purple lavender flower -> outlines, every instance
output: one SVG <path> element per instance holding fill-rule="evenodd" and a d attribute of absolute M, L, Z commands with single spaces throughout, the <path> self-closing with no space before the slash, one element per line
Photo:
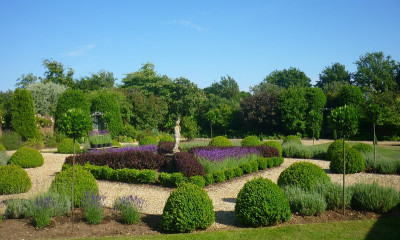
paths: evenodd
<path fill-rule="evenodd" d="M 128 196 L 118 197 L 115 202 L 114 207 L 115 209 L 120 210 L 121 210 L 121 208 L 128 206 L 132 206 L 137 210 L 142 210 L 145 205 L 145 201 L 144 199 L 137 196 L 134 196 L 130 195 Z"/>
<path fill-rule="evenodd" d="M 257 148 L 247 148 L 237 147 L 233 147 L 231 148 L 219 148 L 208 150 L 210 149 L 199 149 L 193 153 L 197 156 L 197 157 L 207 159 L 210 161 L 223 161 L 224 159 L 231 158 L 235 158 L 239 159 L 245 156 L 252 154 L 260 154 Z"/>

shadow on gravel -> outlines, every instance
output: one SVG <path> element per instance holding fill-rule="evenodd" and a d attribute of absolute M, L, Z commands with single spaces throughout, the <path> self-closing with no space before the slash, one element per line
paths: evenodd
<path fill-rule="evenodd" d="M 226 202 L 232 203 L 236 203 L 236 198 L 222 198 L 223 201 Z"/>
<path fill-rule="evenodd" d="M 215 211 L 215 215 L 216 219 L 215 222 L 221 224 L 232 226 L 236 226 L 236 227 L 240 226 L 240 224 L 237 220 L 234 211 Z"/>
<path fill-rule="evenodd" d="M 154 231 L 161 232 L 160 225 L 160 223 L 161 215 L 157 214 L 146 214 L 141 220 L 152 230 Z"/>

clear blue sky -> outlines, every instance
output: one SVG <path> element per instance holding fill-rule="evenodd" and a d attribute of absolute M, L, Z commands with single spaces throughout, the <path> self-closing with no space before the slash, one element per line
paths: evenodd
<path fill-rule="evenodd" d="M 75 69 L 75 78 L 89 75 L 102 69 L 113 72 L 119 83 L 126 73 L 137 71 L 142 63 L 151 62 L 155 64 L 155 70 L 160 74 L 165 74 L 172 78 L 185 77 L 204 88 L 228 74 L 238 82 L 241 90 L 248 91 L 249 87 L 259 83 L 274 70 L 295 67 L 303 71 L 315 82 L 323 68 L 335 62 L 343 63 L 350 72 L 355 70 L 354 61 L 367 52 L 381 51 L 400 62 L 400 1 L 361 1 L 260 1 L 188 1 L 143 1 L 72 1 L 34 1 L 0 0 L 0 90 L 14 89 L 17 77 L 31 72 L 38 76 L 43 76 L 44 70 L 42 63 L 43 59 L 50 58 Z"/>

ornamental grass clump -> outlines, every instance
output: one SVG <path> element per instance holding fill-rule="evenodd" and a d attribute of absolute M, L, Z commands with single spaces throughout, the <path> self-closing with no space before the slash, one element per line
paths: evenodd
<path fill-rule="evenodd" d="M 145 200 L 139 197 L 130 195 L 129 196 L 125 196 L 116 198 L 114 204 L 114 209 L 120 211 L 123 222 L 127 224 L 133 224 L 138 223 L 141 217 L 141 212 L 145 204 Z"/>
<path fill-rule="evenodd" d="M 325 210 L 327 208 L 327 204 L 324 197 L 316 192 L 307 191 L 299 187 L 295 186 L 286 186 L 282 188 L 282 189 L 286 196 L 289 202 L 291 211 L 292 213 L 296 213 L 300 215 L 307 216 L 318 216 L 322 214 Z"/>
<path fill-rule="evenodd" d="M 319 183 L 315 185 L 311 188 L 311 192 L 314 192 L 319 194 L 324 197 L 326 204 L 327 204 L 326 209 L 330 210 L 341 209 L 343 208 L 343 186 L 337 183 L 334 183 L 326 182 L 324 183 Z M 346 187 L 345 202 L 345 208 L 349 208 L 350 206 L 351 201 L 352 197 L 352 188 L 350 187 Z"/>
<path fill-rule="evenodd" d="M 49 197 L 43 198 L 39 198 L 35 199 L 35 204 L 33 209 L 32 216 L 36 228 L 41 228 L 49 225 L 51 221 L 51 204 L 52 204 L 50 195 Z"/>
<path fill-rule="evenodd" d="M 187 183 L 181 185 L 171 193 L 164 207 L 160 222 L 161 224 L 161 229 L 166 232 L 172 232 L 176 233 L 185 232 L 191 232 L 197 229 L 207 229 L 215 220 L 215 214 L 212 202 L 207 193 L 201 188 L 193 184 Z"/>
<path fill-rule="evenodd" d="M 42 166 L 44 162 L 44 159 L 41 153 L 37 150 L 33 148 L 25 147 L 21 147 L 13 154 L 9 160 L 9 164 L 13 164 L 21 166 L 23 168 L 33 168 Z"/>
<path fill-rule="evenodd" d="M 361 152 L 365 160 L 366 169 L 368 169 L 368 171 L 383 174 L 393 174 L 400 173 L 400 159 L 393 159 L 380 155 L 376 156 L 376 158 L 374 161 L 374 156 L 373 152 Z"/>
<path fill-rule="evenodd" d="M 251 227 L 266 226 L 275 225 L 275 224 L 289 220 L 291 215 L 289 202 L 280 188 L 275 183 L 268 179 L 265 179 L 260 177 L 247 182 L 242 188 L 238 194 L 235 209 L 235 213 L 236 217 L 243 225 Z"/>
<path fill-rule="evenodd" d="M 311 163 L 305 162 L 296 162 L 289 167 L 284 170 L 280 175 L 277 182 L 280 187 L 284 186 L 291 185 L 300 187 L 307 190 L 311 189 L 315 184 L 322 183 L 331 182 L 330 178 L 323 169 L 316 165 Z"/>
<path fill-rule="evenodd" d="M 104 216 L 103 213 L 103 209 L 102 205 L 104 200 L 105 200 L 105 197 L 91 191 L 85 191 L 85 196 L 82 200 L 83 214 L 86 222 L 90 223 L 91 224 L 100 224 Z"/>

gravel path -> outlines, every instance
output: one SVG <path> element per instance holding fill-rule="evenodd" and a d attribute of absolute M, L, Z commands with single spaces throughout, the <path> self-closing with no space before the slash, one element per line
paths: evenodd
<path fill-rule="evenodd" d="M 224 228 L 228 225 L 233 225 L 236 219 L 232 216 L 237 195 L 239 191 L 247 181 L 260 176 L 270 179 L 276 182 L 281 172 L 295 162 L 302 161 L 306 161 L 314 163 L 326 170 L 332 181 L 342 183 L 342 174 L 332 174 L 329 169 L 329 161 L 315 160 L 293 159 L 287 158 L 281 166 L 247 175 L 222 183 L 212 185 L 205 188 L 213 202 L 216 213 L 216 223 L 211 227 L 216 228 Z M 146 200 L 146 205 L 143 212 L 149 214 L 161 214 L 166 201 L 173 189 L 147 184 L 133 184 L 103 181 L 98 181 L 100 195 L 106 195 L 106 206 L 111 207 L 113 201 L 117 196 L 128 195 L 136 195 Z M 69 155 L 63 154 L 43 153 L 44 160 L 44 165 L 38 168 L 26 169 L 32 181 L 32 188 L 26 193 L 0 196 L 0 213 L 5 212 L 5 200 L 15 198 L 28 198 L 40 193 L 45 192 L 49 189 L 51 182 L 55 176 L 60 171 L 65 158 Z M 381 185 L 393 187 L 400 191 L 400 175 L 387 175 L 367 173 L 355 173 L 357 174 L 346 175 L 346 182 L 348 186 L 358 182 L 371 183 L 375 181 Z M 12 151 L 7 153 L 11 155 Z"/>

